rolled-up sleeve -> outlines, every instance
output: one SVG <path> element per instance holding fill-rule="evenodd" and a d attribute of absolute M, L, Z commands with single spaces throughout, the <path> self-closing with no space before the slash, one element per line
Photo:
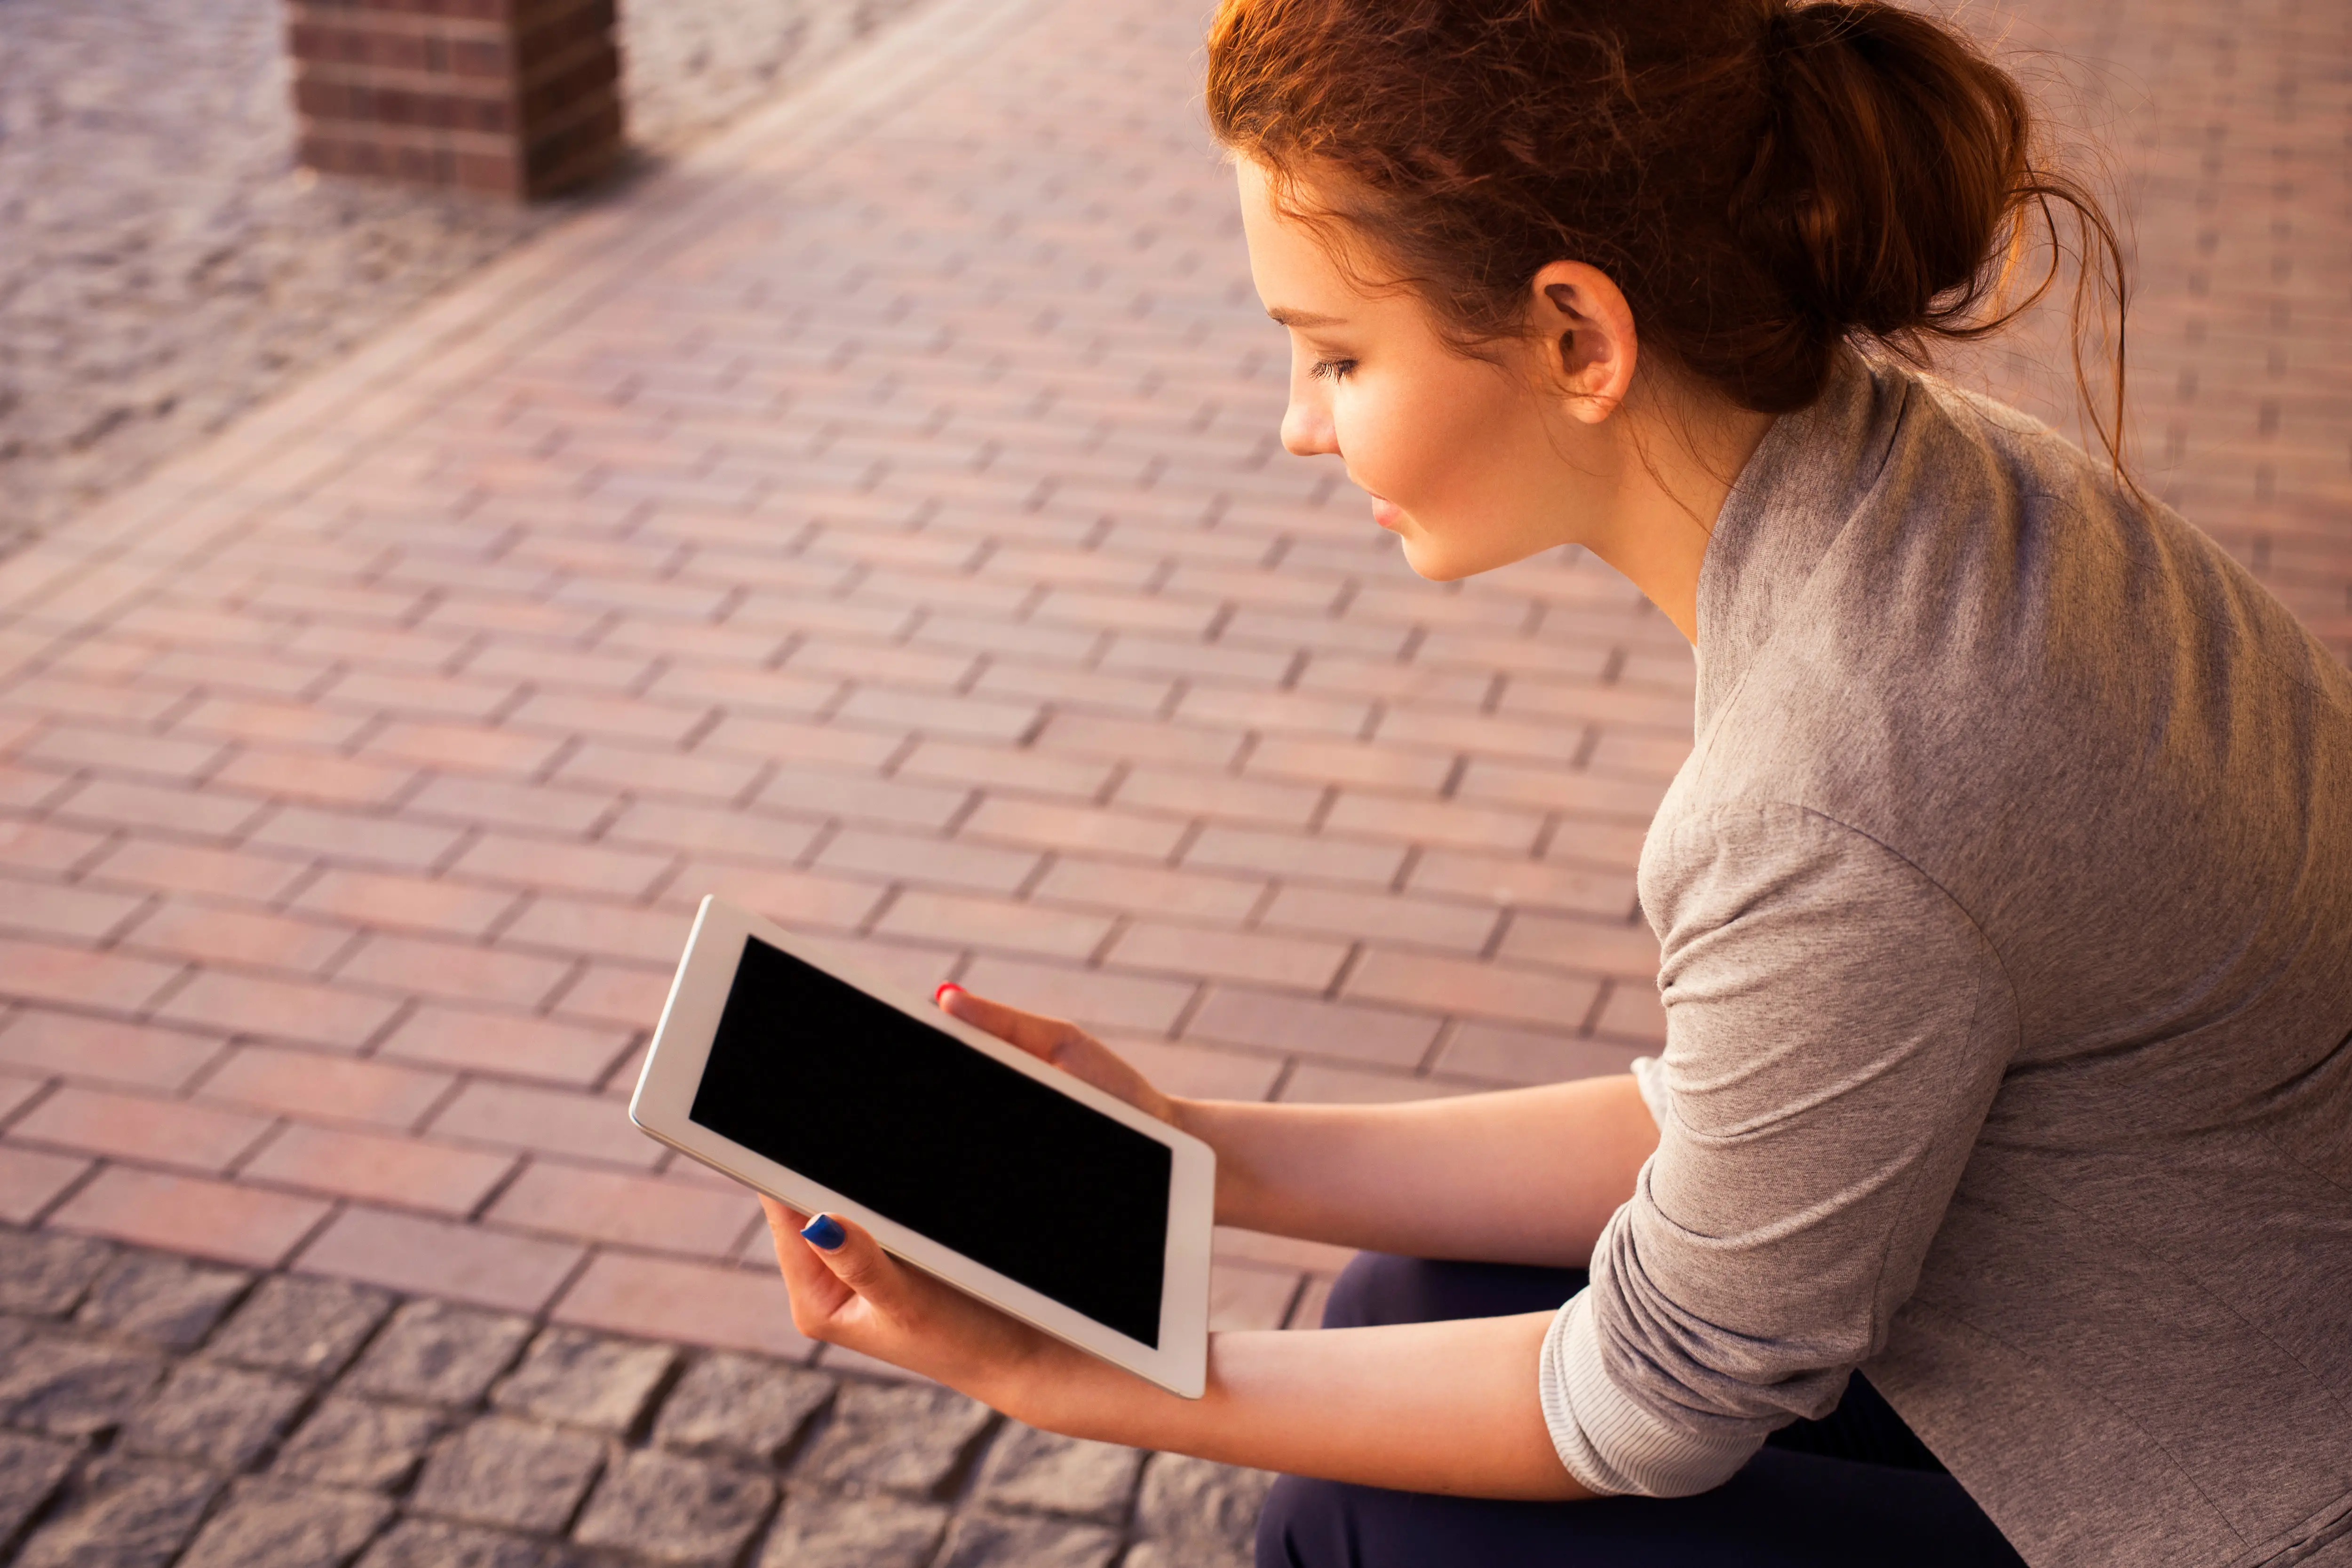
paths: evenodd
<path fill-rule="evenodd" d="M 1546 1337 L 1539 1368 L 1542 1407 L 1562 1464 L 1598 1494 L 1690 1495 L 1727 1480 L 1778 1426 L 1834 1408 L 1851 1372 L 1884 1344 L 1891 1318 L 1909 1294 L 2015 1047 L 2015 1008 L 2000 963 L 1966 912 L 1916 868 L 1864 834 L 1795 805 L 1739 804 L 1681 821 L 1645 851 L 1642 895 L 1660 934 L 1668 1041 L 1651 1085 L 1663 1079 L 1659 1147 L 1595 1248 L 1589 1288 L 1563 1307 Z"/>

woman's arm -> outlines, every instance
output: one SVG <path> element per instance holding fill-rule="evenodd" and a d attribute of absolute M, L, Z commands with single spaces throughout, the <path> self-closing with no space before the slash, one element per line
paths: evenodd
<path fill-rule="evenodd" d="M 763 1198 L 800 1331 L 934 1377 L 1033 1426 L 1081 1437 L 1175 1451 L 1269 1469 L 1403 1489 L 1499 1498 L 1568 1499 L 1586 1496 L 1558 1460 L 1538 1405 L 1538 1360 L 1549 1313 L 1304 1333 L 1267 1331 L 1213 1335 L 1207 1394 L 1184 1400 L 1029 1327 L 891 1258 L 855 1223 L 832 1219 L 821 1248 L 799 1234 L 805 1216 Z"/>
<path fill-rule="evenodd" d="M 1077 1027 L 946 987 L 940 997 L 946 1010 L 1204 1140 L 1218 1154 L 1217 1216 L 1223 1223 L 1272 1233 L 1411 1256 L 1572 1267 L 1585 1265 L 1602 1226 L 1632 1193 L 1640 1165 L 1657 1146 L 1657 1130 L 1630 1076 L 1391 1105 L 1293 1105 L 1177 1100 L 1160 1093 L 1116 1054 Z"/>

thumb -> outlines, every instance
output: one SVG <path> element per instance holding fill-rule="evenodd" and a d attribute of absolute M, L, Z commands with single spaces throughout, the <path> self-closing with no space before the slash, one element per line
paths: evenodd
<path fill-rule="evenodd" d="M 911 1294 L 905 1268 L 890 1257 L 864 1227 L 851 1220 L 820 1212 L 799 1233 L 821 1261 L 843 1284 L 877 1311 L 893 1318 L 900 1318 Z"/>

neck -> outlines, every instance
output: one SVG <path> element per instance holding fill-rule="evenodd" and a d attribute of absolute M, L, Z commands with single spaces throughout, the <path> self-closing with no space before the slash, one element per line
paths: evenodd
<path fill-rule="evenodd" d="M 1734 482 L 1774 422 L 1774 416 L 1741 409 L 1722 402 L 1675 410 L 1676 418 L 1661 417 L 1654 399 L 1641 407 L 1629 403 L 1616 434 L 1618 482 L 1607 525 L 1584 542 L 1595 554 L 1631 581 L 1695 647 L 1697 635 L 1696 587 L 1717 517 Z"/>

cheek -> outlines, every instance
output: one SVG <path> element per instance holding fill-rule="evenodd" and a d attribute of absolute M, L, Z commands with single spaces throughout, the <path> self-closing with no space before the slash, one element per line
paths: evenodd
<path fill-rule="evenodd" d="M 1401 507 L 1425 529 L 1472 520 L 1457 514 L 1477 510 L 1496 460 L 1511 444 L 1524 412 L 1502 379 L 1482 365 L 1448 358 L 1416 374 L 1367 384 L 1335 408 L 1339 445 L 1358 482 Z"/>

